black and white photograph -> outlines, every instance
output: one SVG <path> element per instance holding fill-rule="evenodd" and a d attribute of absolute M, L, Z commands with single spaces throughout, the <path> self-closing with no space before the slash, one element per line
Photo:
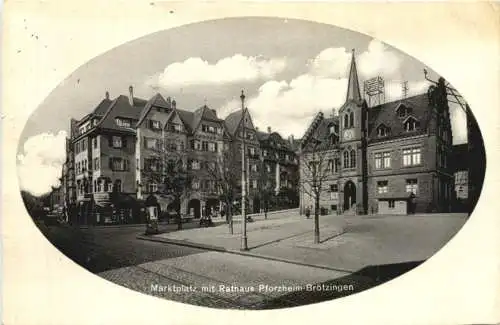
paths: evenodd
<path fill-rule="evenodd" d="M 303 306 L 350 296 L 386 283 L 419 267 L 446 245 L 467 223 L 481 195 L 487 162 L 483 137 L 474 112 L 459 90 L 431 67 L 378 39 L 355 31 L 305 20 L 264 17 L 236 17 L 199 22 L 156 32 L 120 45 L 84 63 L 59 84 L 30 116 L 19 138 L 16 161 L 21 197 L 32 221 L 50 244 L 75 263 L 94 275 L 136 292 L 184 304 L 221 309 L 266 310 Z"/>

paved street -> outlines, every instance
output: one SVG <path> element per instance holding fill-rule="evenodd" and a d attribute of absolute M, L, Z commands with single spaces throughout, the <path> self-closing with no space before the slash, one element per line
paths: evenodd
<path fill-rule="evenodd" d="M 248 227 L 248 236 L 251 256 L 183 245 L 137 239 L 137 236 L 144 233 L 145 226 L 95 227 L 84 229 L 61 226 L 40 227 L 52 243 L 73 260 L 90 271 L 115 283 L 140 292 L 176 301 L 215 308 L 258 309 L 278 308 L 296 306 L 333 299 L 364 290 L 389 280 L 417 266 L 437 251 L 459 230 L 467 218 L 461 215 L 384 216 L 321 216 L 322 243 L 318 245 L 311 245 L 311 232 L 312 220 L 292 214 L 275 215 L 266 220 L 257 216 Z M 161 225 L 160 230 L 165 233 L 152 238 L 175 238 L 184 242 L 203 240 L 207 243 L 229 244 L 233 249 L 234 243 L 238 243 L 241 224 L 236 222 L 234 236 L 228 235 L 226 224 L 210 228 L 199 228 L 197 223 L 185 224 L 183 231 L 176 231 L 177 225 Z M 336 229 L 333 236 L 329 236 L 328 230 Z"/>

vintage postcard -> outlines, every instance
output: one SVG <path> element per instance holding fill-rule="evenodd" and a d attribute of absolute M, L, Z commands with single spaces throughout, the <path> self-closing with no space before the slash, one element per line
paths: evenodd
<path fill-rule="evenodd" d="M 353 3 L 116 2 L 100 3 L 14 1 L 5 3 L 3 18 L 3 178 L 4 324 L 124 324 L 142 322 L 189 324 L 277 321 L 364 324 L 466 324 L 499 322 L 499 225 L 496 198 L 499 119 L 498 75 L 499 39 L 498 6 L 485 3 Z"/>

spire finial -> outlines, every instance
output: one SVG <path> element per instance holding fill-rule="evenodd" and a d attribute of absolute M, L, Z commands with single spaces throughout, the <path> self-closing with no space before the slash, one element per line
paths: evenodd
<path fill-rule="evenodd" d="M 352 52 L 352 56 L 350 69 L 348 83 L 346 101 L 352 100 L 357 101 L 361 101 L 361 95 L 360 88 L 357 71 L 355 57 L 355 50 L 353 47 Z"/>
<path fill-rule="evenodd" d="M 245 97 L 246 97 L 244 93 L 244 90 L 241 90 L 241 94 L 240 97 L 242 105 L 242 109 L 246 108 L 245 107 Z"/>

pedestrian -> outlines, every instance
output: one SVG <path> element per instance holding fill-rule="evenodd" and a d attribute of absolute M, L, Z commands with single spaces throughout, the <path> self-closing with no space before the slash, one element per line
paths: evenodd
<path fill-rule="evenodd" d="M 311 218 L 310 217 L 311 211 L 309 207 L 307 207 L 305 213 L 307 219 Z"/>

